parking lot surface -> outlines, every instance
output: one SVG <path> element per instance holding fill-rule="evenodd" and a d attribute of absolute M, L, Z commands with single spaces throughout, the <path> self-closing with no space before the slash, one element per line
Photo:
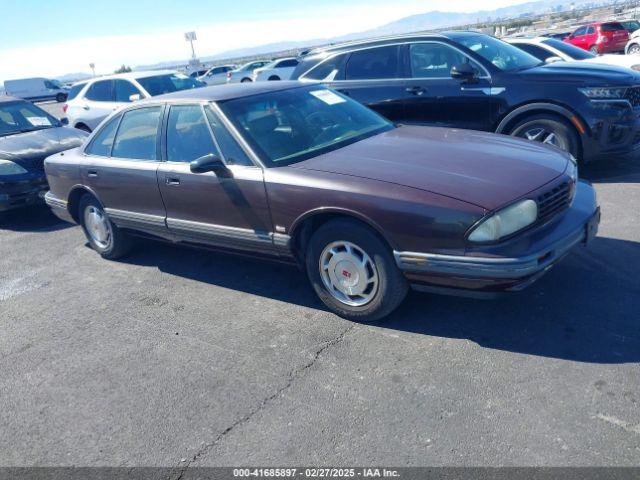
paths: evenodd
<path fill-rule="evenodd" d="M 287 267 L 145 241 L 126 259 L 106 262 L 89 249 L 80 228 L 59 221 L 44 208 L 12 212 L 0 220 L 0 425 L 0 463 L 4 465 L 149 466 L 258 465 L 636 465 L 640 464 L 640 161 L 614 159 L 583 170 L 597 188 L 603 214 L 600 234 L 587 249 L 580 248 L 528 290 L 499 300 L 474 300 L 413 293 L 385 324 L 367 325 L 348 322 L 325 311 L 302 273 Z"/>

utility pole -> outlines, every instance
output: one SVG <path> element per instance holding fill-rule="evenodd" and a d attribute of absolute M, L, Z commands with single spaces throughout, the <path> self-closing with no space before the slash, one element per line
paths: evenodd
<path fill-rule="evenodd" d="M 94 63 L 90 63 L 89 65 L 92 71 L 92 76 L 95 77 L 95 65 Z"/>

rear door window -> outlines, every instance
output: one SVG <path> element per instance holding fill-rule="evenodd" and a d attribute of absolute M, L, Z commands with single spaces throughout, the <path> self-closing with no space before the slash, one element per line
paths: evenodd
<path fill-rule="evenodd" d="M 161 114 L 161 107 L 157 107 L 151 107 L 135 109 L 124 113 L 122 120 L 118 129 L 115 141 L 113 145 L 112 156 L 126 159 L 143 160 L 157 160 L 157 138 L 159 121 Z"/>
<path fill-rule="evenodd" d="M 354 52 L 349 57 L 346 67 L 346 80 L 353 80 L 400 78 L 400 66 L 399 62 L 400 58 L 399 50 L 399 46 L 395 45 L 367 49 Z"/>
<path fill-rule="evenodd" d="M 92 84 L 88 89 L 84 97 L 89 100 L 99 102 L 109 102 L 113 101 L 113 90 L 112 86 L 113 82 L 110 80 L 105 80 L 103 81 L 98 81 Z"/>
<path fill-rule="evenodd" d="M 190 162 L 208 154 L 215 154 L 220 158 L 220 153 L 216 147 L 202 110 L 201 105 L 177 105 L 170 108 L 168 119 L 167 132 L 167 160 L 174 162 Z"/>
<path fill-rule="evenodd" d="M 591 26 L 587 28 L 586 34 L 589 35 L 595 34 L 595 28 L 592 26 Z"/>

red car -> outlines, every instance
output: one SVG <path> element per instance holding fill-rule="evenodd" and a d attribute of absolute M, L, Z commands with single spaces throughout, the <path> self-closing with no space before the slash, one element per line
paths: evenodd
<path fill-rule="evenodd" d="M 562 41 L 566 42 L 595 54 L 602 54 L 616 52 L 623 52 L 628 41 L 629 33 L 621 23 L 617 22 L 607 22 L 605 23 L 593 23 L 582 26 L 578 28 L 569 36 Z"/>

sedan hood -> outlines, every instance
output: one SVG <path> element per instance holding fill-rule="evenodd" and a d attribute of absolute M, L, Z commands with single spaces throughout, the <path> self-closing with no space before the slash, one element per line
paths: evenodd
<path fill-rule="evenodd" d="M 624 67 L 579 61 L 580 62 L 557 62 L 549 64 L 545 64 L 519 72 L 519 75 L 528 80 L 539 82 L 560 83 L 571 83 L 577 87 L 584 86 L 628 86 L 640 84 L 640 74 L 628 69 Z"/>
<path fill-rule="evenodd" d="M 322 155 L 297 163 L 293 167 L 359 177 L 397 184 L 428 191 L 460 200 L 490 210 L 496 209 L 540 187 L 556 178 L 566 170 L 568 159 L 566 155 L 554 148 L 507 136 L 473 131 L 442 128 L 413 126 L 403 126 Z"/>
<path fill-rule="evenodd" d="M 84 141 L 88 134 L 80 130 L 67 127 L 56 127 L 5 136 L 0 136 L 0 158 L 11 160 L 26 169 L 44 171 L 43 161 L 46 157 L 59 152 L 80 146 Z"/>

